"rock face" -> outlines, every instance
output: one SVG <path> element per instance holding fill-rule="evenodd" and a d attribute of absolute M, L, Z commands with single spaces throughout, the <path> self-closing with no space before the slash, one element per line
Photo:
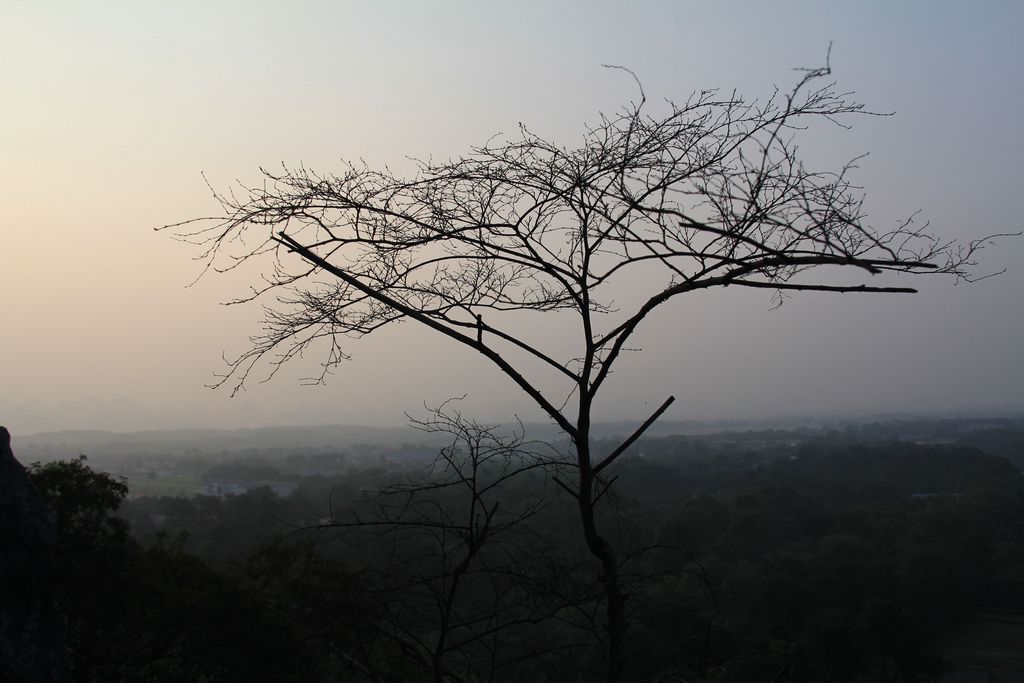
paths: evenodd
<path fill-rule="evenodd" d="M 14 457 L 9 430 L 0 425 L 0 681 L 66 681 L 70 679 L 67 651 L 66 627 L 63 618 L 53 600 L 52 552 L 55 541 L 54 523 L 46 504 L 33 487 L 24 468 Z"/>

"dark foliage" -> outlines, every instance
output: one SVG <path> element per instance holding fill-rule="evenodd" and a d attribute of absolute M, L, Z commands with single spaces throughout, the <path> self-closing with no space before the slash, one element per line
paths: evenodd
<path fill-rule="evenodd" d="M 439 606 L 451 606 L 442 680 L 581 680 L 581 672 L 599 668 L 585 644 L 587 628 L 599 628 L 600 596 L 593 593 L 582 549 L 564 512 L 572 500 L 556 497 L 537 507 L 497 545 L 483 544 L 469 557 L 465 542 L 486 527 L 460 515 L 468 500 L 499 510 L 538 488 L 529 470 L 497 490 L 439 485 L 416 516 L 390 517 L 389 531 L 321 525 L 354 514 L 367 521 L 393 503 L 359 493 L 368 486 L 408 497 L 409 475 L 376 470 L 307 478 L 295 494 L 281 499 L 265 489 L 229 498 L 141 499 L 124 502 L 125 486 L 77 460 L 32 467 L 33 482 L 52 504 L 58 524 L 57 600 L 69 623 L 75 681 L 405 681 L 438 680 L 437 672 L 410 643 L 437 644 Z M 905 443 L 858 445 L 836 437 L 797 445 L 784 439 L 747 450 L 673 438 L 645 440 L 635 456 L 619 461 L 608 519 L 626 553 L 620 569 L 629 597 L 631 680 L 810 681 L 910 681 L 934 679 L 954 664 L 943 659 L 943 644 L 977 608 L 1024 609 L 1024 481 L 1007 460 L 962 447 L 921 446 Z M 423 529 L 439 519 L 471 534 L 441 547 Z M 462 569 L 463 593 L 452 592 L 453 567 Z M 479 624 L 500 625 L 500 638 L 488 639 Z"/>
<path fill-rule="evenodd" d="M 56 513 L 57 527 L 55 599 L 68 624 L 74 681 L 202 681 L 309 680 L 302 675 L 304 667 L 295 663 L 290 631 L 281 628 L 264 600 L 236 577 L 217 571 L 164 537 L 145 549 L 129 536 L 127 521 L 112 515 L 128 492 L 124 483 L 90 469 L 83 458 L 32 466 L 29 476 Z"/>

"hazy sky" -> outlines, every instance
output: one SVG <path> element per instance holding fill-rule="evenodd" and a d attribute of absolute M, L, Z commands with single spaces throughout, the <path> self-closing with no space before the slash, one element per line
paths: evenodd
<path fill-rule="evenodd" d="M 157 427 L 340 423 L 395 424 L 423 404 L 468 392 L 482 418 L 534 417 L 506 379 L 451 344 L 406 324 L 350 345 L 355 358 L 321 388 L 299 387 L 297 368 L 236 398 L 203 388 L 223 366 L 220 354 L 239 352 L 260 319 L 258 308 L 225 308 L 218 303 L 244 291 L 239 279 L 211 278 L 186 289 L 199 270 L 191 250 L 153 227 L 217 211 L 200 173 L 219 188 L 258 177 L 258 167 L 286 163 L 331 170 L 344 158 L 403 169 L 405 156 L 447 158 L 523 122 L 539 133 L 570 145 L 599 110 L 612 110 L 636 94 L 629 78 L 600 64 L 624 64 L 640 76 L 649 97 L 683 99 L 694 89 L 718 87 L 763 97 L 794 82 L 792 67 L 821 64 L 830 41 L 835 79 L 870 107 L 896 116 L 858 120 L 853 130 L 828 129 L 803 144 L 811 160 L 838 163 L 868 151 L 855 180 L 866 187 L 872 222 L 886 226 L 919 209 L 940 235 L 963 240 L 1024 227 L 1020 206 L 1024 181 L 1024 40 L 1024 3 L 1015 2 L 280 2 L 46 2 L 6 0 L 0 4 L 0 283 L 0 421 L 17 433 L 83 427 L 124 430 Z M 645 352 L 628 357 L 598 408 L 599 418 L 638 418 L 672 392 L 677 398 L 670 419 L 840 413 L 1024 410 L 1024 238 L 983 252 L 983 268 L 1007 274 L 965 287 L 940 278 L 914 278 L 920 295 L 798 295 L 773 312 L 769 292 L 727 291 L 699 295 L 661 311 L 639 338 Z"/>

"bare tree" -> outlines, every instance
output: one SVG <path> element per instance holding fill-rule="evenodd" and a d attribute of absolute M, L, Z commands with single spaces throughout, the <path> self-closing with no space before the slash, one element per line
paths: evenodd
<path fill-rule="evenodd" d="M 553 501 L 549 473 L 573 467 L 557 449 L 546 443 L 527 440 L 522 426 L 508 432 L 469 420 L 449 401 L 412 425 L 426 433 L 446 435 L 451 439 L 425 471 L 414 471 L 403 481 L 370 493 L 368 498 L 344 510 L 335 511 L 315 529 L 320 534 L 342 534 L 361 551 L 360 573 L 375 606 L 371 620 L 360 627 L 394 655 L 387 658 L 367 647 L 361 662 L 362 669 L 388 679 L 394 671 L 376 671 L 397 656 L 432 681 L 491 680 L 539 680 L 536 661 L 583 648 L 589 641 L 583 633 L 566 638 L 530 639 L 532 630 L 582 632 L 585 626 L 565 615 L 590 609 L 601 597 L 579 579 L 578 563 L 529 523 Z"/>
<path fill-rule="evenodd" d="M 336 175 L 285 167 L 278 173 L 264 170 L 262 184 L 216 195 L 224 215 L 174 225 L 179 237 L 199 244 L 207 269 L 232 269 L 258 258 L 264 279 L 242 302 L 277 293 L 262 328 L 220 381 L 237 392 L 262 361 L 270 373 L 312 345 L 323 343 L 323 373 L 347 358 L 342 343 L 401 320 L 413 320 L 482 355 L 531 398 L 570 438 L 576 463 L 572 481 L 559 481 L 575 497 L 583 536 L 597 564 L 605 604 L 604 645 L 607 681 L 621 681 L 628 661 L 623 647 L 627 624 L 619 554 L 599 527 L 596 510 L 603 500 L 605 471 L 674 400 L 669 396 L 629 438 L 608 453 L 591 450 L 591 407 L 645 317 L 677 297 L 715 287 L 764 288 L 781 297 L 799 291 L 896 293 L 916 290 L 866 276 L 939 273 L 970 281 L 974 256 L 987 240 L 960 244 L 942 241 L 911 218 L 884 230 L 867 224 L 860 190 L 849 178 L 853 162 L 833 171 L 810 170 L 799 159 L 797 139 L 815 121 L 846 126 L 851 116 L 870 113 L 831 83 L 829 66 L 805 71 L 793 89 L 759 101 L 713 90 L 697 92 L 681 103 L 649 104 L 644 94 L 613 115 L 601 115 L 575 149 L 563 148 L 522 127 L 514 139 L 495 138 L 452 161 L 423 161 L 410 179 L 352 164 Z M 571 317 L 577 332 L 572 353 L 564 358 L 517 329 L 515 311 L 557 312 Z M 644 283 L 661 279 L 634 308 L 617 310 L 613 297 L 622 283 L 642 272 Z M 836 280 L 837 269 L 864 277 Z"/>

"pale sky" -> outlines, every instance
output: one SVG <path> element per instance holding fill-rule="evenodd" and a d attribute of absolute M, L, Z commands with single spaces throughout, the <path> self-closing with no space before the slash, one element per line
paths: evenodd
<path fill-rule="evenodd" d="M 194 251 L 152 228 L 217 211 L 201 174 L 219 189 L 258 178 L 258 169 L 285 163 L 330 171 L 343 159 L 407 169 L 406 156 L 448 158 L 524 122 L 541 135 L 572 145 L 600 110 L 612 111 L 636 94 L 630 78 L 601 64 L 626 65 L 642 79 L 648 98 L 683 100 L 692 90 L 719 87 L 762 98 L 795 82 L 792 67 L 820 65 L 831 41 L 834 78 L 873 110 L 896 112 L 893 117 L 857 119 L 853 130 L 821 129 L 803 142 L 808 160 L 832 166 L 869 151 L 854 179 L 865 188 L 872 222 L 885 227 L 918 210 L 940 236 L 965 240 L 1024 228 L 1020 202 L 1024 177 L 1024 40 L 1024 3 L 1014 2 L 289 2 L 41 2 L 6 0 L 0 6 L 0 283 L 0 421 L 16 433 L 75 428 L 132 429 L 339 423 L 393 425 L 423 405 L 468 392 L 475 416 L 496 420 L 537 417 L 507 379 L 452 344 L 406 324 L 349 345 L 354 358 L 319 388 L 298 386 L 298 367 L 235 398 L 203 387 L 224 367 L 220 355 L 240 352 L 261 318 L 257 307 L 225 308 L 218 303 L 244 292 L 246 279 L 210 277 L 187 289 L 198 272 Z M 705 292 L 659 311 L 597 407 L 599 419 L 641 419 L 670 393 L 677 397 L 668 419 L 704 419 L 799 415 L 1024 411 L 1024 239 L 1006 240 L 982 253 L 982 270 L 1009 272 L 966 287 L 941 278 L 913 278 L 919 295 L 797 295 L 775 311 L 768 292 Z"/>

